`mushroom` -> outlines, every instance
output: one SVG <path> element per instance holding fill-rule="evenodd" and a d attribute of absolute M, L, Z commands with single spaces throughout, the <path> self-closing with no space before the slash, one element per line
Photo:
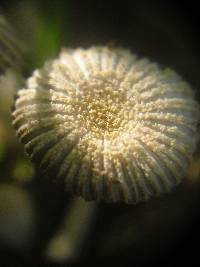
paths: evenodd
<path fill-rule="evenodd" d="M 42 69 L 34 71 L 33 75 L 27 81 L 26 87 L 18 91 L 13 118 L 13 124 L 16 129 L 17 135 L 25 147 L 26 152 L 44 174 L 64 183 L 67 191 L 80 196 L 87 200 L 102 200 L 106 202 L 124 202 L 130 204 L 134 204 L 171 191 L 185 177 L 197 143 L 197 125 L 199 118 L 199 106 L 195 99 L 194 92 L 188 83 L 172 70 L 163 68 L 147 59 L 140 59 L 128 50 L 120 48 L 99 47 L 95 46 L 88 49 L 63 49 L 57 59 L 47 62 Z"/>

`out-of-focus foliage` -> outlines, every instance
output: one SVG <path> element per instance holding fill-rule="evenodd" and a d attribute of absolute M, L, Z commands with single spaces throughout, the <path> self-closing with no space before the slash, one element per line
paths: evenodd
<path fill-rule="evenodd" d="M 35 208 L 32 199 L 30 195 L 25 189 L 18 187 L 14 185 L 4 184 L 0 184 L 0 243 L 12 248 L 18 249 L 26 249 L 26 247 L 30 242 L 34 235 L 36 219 Z"/>
<path fill-rule="evenodd" d="M 0 142 L 0 162 L 2 162 L 4 160 L 6 152 L 6 146 L 4 142 Z"/>
<path fill-rule="evenodd" d="M 68 34 L 68 29 L 64 29 L 64 25 L 63 21 L 67 19 L 68 15 L 68 1 L 62 1 L 58 3 L 57 1 L 48 1 L 48 4 L 44 1 L 25 1 L 15 2 L 15 5 L 10 6 L 10 12 L 12 20 L 17 21 L 17 26 L 20 30 L 21 33 L 28 44 L 30 51 L 30 62 L 33 70 L 37 67 L 41 67 L 46 60 L 52 57 L 56 56 L 60 49 L 62 44 L 63 36 Z"/>
<path fill-rule="evenodd" d="M 24 55 L 26 49 L 25 48 L 24 44 L 21 42 L 16 33 L 9 23 L 4 17 L 4 16 L 0 14 L 0 71 L 2 75 L 8 68 L 16 69 L 14 70 L 20 71 L 22 70 L 25 64 L 25 60 Z"/>
<path fill-rule="evenodd" d="M 13 170 L 13 179 L 20 182 L 25 182 L 29 181 L 33 178 L 35 170 L 34 169 L 33 165 L 28 159 L 20 158 L 17 162 L 16 160 L 16 164 Z"/>

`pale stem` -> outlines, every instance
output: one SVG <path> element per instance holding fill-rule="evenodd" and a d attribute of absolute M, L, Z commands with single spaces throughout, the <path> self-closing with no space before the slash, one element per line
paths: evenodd
<path fill-rule="evenodd" d="M 97 210 L 98 204 L 95 202 L 86 202 L 80 198 L 74 198 L 72 201 L 71 206 L 69 210 L 65 216 L 63 223 L 61 227 L 53 238 L 48 245 L 45 253 L 48 258 L 53 261 L 58 262 L 67 261 L 71 261 L 75 259 L 80 255 L 82 246 L 87 237 L 94 218 L 95 212 Z"/>

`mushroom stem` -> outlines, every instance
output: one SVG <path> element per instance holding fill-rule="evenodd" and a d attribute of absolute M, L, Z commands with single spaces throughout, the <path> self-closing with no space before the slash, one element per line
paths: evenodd
<path fill-rule="evenodd" d="M 48 258 L 53 261 L 57 262 L 68 261 L 72 261 L 76 259 L 80 255 L 82 246 L 87 237 L 90 227 L 94 219 L 98 204 L 93 202 L 86 202 L 79 198 L 74 198 L 72 201 L 71 206 L 69 210 L 65 216 L 63 223 L 58 231 L 48 245 L 45 253 Z"/>

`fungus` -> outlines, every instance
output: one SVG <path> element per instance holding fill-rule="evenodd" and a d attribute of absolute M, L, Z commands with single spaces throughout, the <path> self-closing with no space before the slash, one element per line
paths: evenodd
<path fill-rule="evenodd" d="M 25 146 L 25 151 L 43 172 L 65 183 L 66 190 L 89 200 L 102 200 L 108 202 L 114 202 L 137 203 L 170 191 L 185 177 L 197 142 L 197 125 L 199 118 L 199 107 L 194 98 L 194 93 L 189 84 L 172 70 L 162 68 L 146 59 L 139 59 L 128 50 L 119 48 L 97 47 L 92 47 L 88 49 L 66 49 L 62 51 L 57 59 L 47 62 L 42 69 L 34 71 L 33 76 L 27 80 L 27 86 L 23 89 L 19 90 L 13 114 L 13 124 L 16 129 L 18 137 Z"/>

